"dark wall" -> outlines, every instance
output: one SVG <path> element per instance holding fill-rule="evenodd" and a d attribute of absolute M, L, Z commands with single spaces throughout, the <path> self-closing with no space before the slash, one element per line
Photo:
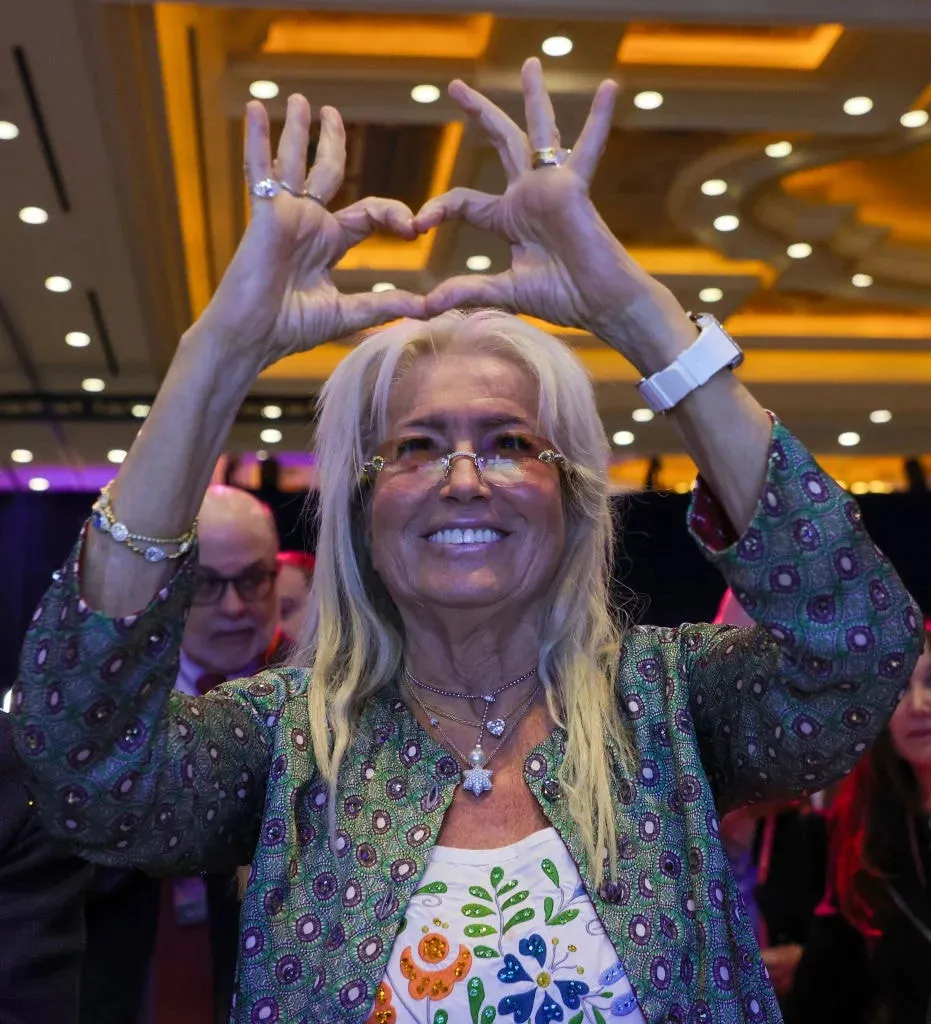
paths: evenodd
<path fill-rule="evenodd" d="M 647 493 L 624 500 L 621 514 L 623 525 L 622 548 L 618 561 L 618 576 L 625 589 L 641 596 L 641 619 L 661 625 L 712 618 L 724 586 L 719 576 L 701 556 L 685 529 L 686 496 Z M 52 573 L 65 558 L 93 501 L 92 494 L 16 494 L 0 493 L 0 565 L 4 577 L 0 595 L 0 693 L 12 683 L 23 633 Z M 931 494 L 866 495 L 861 500 L 865 521 L 877 544 L 887 553 L 926 612 L 931 611 Z M 304 498 L 296 494 L 262 494 L 275 511 L 285 548 L 314 547 L 310 528 L 302 517 Z"/>

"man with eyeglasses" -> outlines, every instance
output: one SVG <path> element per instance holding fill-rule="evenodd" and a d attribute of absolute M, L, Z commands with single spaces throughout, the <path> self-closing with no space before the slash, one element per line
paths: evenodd
<path fill-rule="evenodd" d="M 97 868 L 87 912 L 88 948 L 82 980 L 81 1024 L 128 1024 L 147 1019 L 144 994 L 157 939 L 155 990 L 160 1003 L 173 1010 L 183 1000 L 198 1022 L 205 1020 L 191 1004 L 210 1005 L 208 987 L 213 986 L 213 1019 L 220 1024 L 227 1022 L 235 979 L 239 921 L 239 904 L 235 877 L 210 875 L 201 878 L 172 880 L 166 885 L 141 873 Z M 208 490 L 199 514 L 199 563 L 195 594 L 183 637 L 176 688 L 194 697 L 207 692 L 224 681 L 249 676 L 281 659 L 289 641 L 279 630 L 276 586 L 279 539 L 271 509 L 246 491 L 217 484 Z M 200 926 L 206 913 L 209 950 Z"/>

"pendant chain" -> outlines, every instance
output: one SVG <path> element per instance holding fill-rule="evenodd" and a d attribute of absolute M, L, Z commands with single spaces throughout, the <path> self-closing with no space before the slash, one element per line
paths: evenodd
<path fill-rule="evenodd" d="M 494 690 L 486 694 L 463 693 L 459 691 L 449 691 L 434 687 L 417 679 L 405 665 L 404 673 L 407 680 L 415 686 L 440 696 L 457 699 L 465 699 L 470 700 L 481 699 L 487 704 L 494 703 L 498 695 L 510 688 L 534 676 L 537 672 L 537 667 L 535 666 L 525 673 Z"/>

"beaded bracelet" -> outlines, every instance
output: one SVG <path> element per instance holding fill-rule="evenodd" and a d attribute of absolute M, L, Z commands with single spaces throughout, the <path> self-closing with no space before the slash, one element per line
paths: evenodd
<path fill-rule="evenodd" d="M 96 529 L 109 535 L 115 542 L 126 545 L 129 550 L 143 557 L 148 563 L 156 563 L 166 560 L 178 559 L 190 550 L 196 539 L 198 522 L 196 518 L 189 530 L 177 538 L 157 538 L 131 532 L 123 523 L 117 520 L 112 508 L 110 490 L 111 484 L 106 484 L 92 508 L 91 522 Z M 173 552 L 166 551 L 164 545 L 176 546 L 177 550 Z"/>

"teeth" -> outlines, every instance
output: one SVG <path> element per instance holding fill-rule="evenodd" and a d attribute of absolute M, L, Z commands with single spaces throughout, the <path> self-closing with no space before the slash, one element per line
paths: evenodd
<path fill-rule="evenodd" d="M 492 543 L 502 539 L 504 535 L 499 531 L 492 529 L 460 529 L 456 528 L 440 530 L 430 535 L 427 539 L 432 543 L 450 545 L 457 545 L 487 543 Z"/>

